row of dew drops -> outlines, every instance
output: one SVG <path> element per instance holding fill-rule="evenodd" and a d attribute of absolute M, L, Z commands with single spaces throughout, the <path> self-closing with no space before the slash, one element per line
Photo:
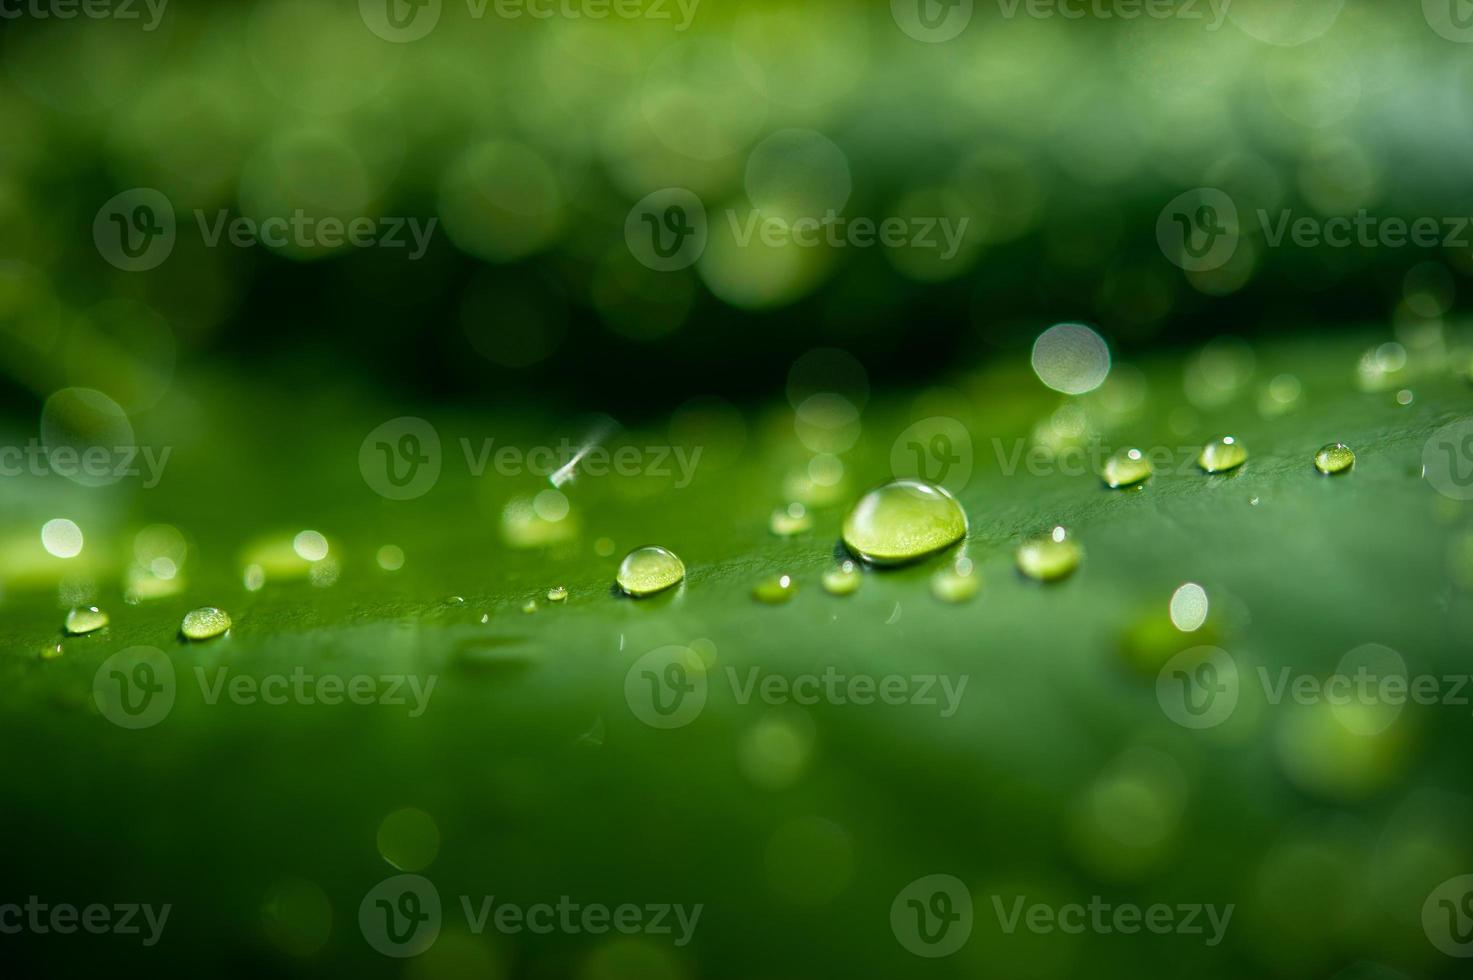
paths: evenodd
<path fill-rule="evenodd" d="M 969 523 L 961 504 L 945 488 L 915 479 L 898 479 L 868 491 L 853 505 L 842 523 L 842 540 L 848 554 L 821 574 L 822 589 L 834 596 L 854 595 L 863 583 L 861 564 L 878 568 L 905 565 L 942 552 L 966 538 Z M 1043 333 L 1033 347 L 1033 370 L 1047 387 L 1073 396 L 1101 386 L 1110 370 L 1109 348 L 1096 332 L 1077 324 L 1060 324 Z M 648 545 L 631 550 L 618 565 L 616 583 L 621 593 L 638 600 L 664 592 L 684 582 L 687 568 L 677 554 L 664 546 Z M 1055 582 L 1069 577 L 1083 561 L 1084 549 L 1068 528 L 1059 525 L 1019 543 L 1014 560 L 1021 574 L 1041 582 Z M 977 594 L 982 583 L 964 547 L 931 578 L 932 593 L 945 602 L 965 602 Z M 1153 476 L 1153 465 L 1142 450 L 1126 446 L 1104 460 L 1099 476 L 1108 488 L 1136 488 Z M 293 556 L 308 564 L 314 584 L 331 584 L 338 572 L 326 539 L 318 530 L 303 530 L 290 542 Z M 1249 451 L 1229 434 L 1206 443 L 1196 461 L 1205 474 L 1225 474 L 1246 464 Z M 227 634 L 233 625 L 230 615 L 216 606 L 191 609 L 181 621 L 180 634 L 187 641 L 204 641 Z M 56 519 L 42 527 L 45 550 L 58 557 L 72 557 L 81 550 L 81 530 L 70 520 Z M 167 585 L 183 558 L 182 535 L 165 525 L 157 526 L 177 537 L 177 549 L 159 541 L 144 578 Z M 109 615 L 96 605 L 77 605 L 66 614 L 64 634 L 75 636 L 96 632 L 109 625 Z M 791 537 L 812 529 L 812 516 L 800 502 L 772 513 L 768 528 L 778 536 Z M 1356 454 L 1342 442 L 1324 446 L 1314 454 L 1313 464 L 1320 474 L 1339 475 L 1352 470 Z M 776 574 L 758 581 L 751 593 L 756 600 L 768 604 L 784 603 L 796 594 L 797 584 L 790 574 Z M 259 591 L 265 580 L 269 556 L 246 566 L 243 582 L 249 591 Z M 393 544 L 379 549 L 378 565 L 393 572 L 404 565 L 404 551 Z M 566 602 L 569 590 L 558 584 L 545 594 L 550 603 Z M 600 538 L 597 551 L 612 555 L 612 542 Z M 529 614 L 538 610 L 537 600 L 529 599 L 521 608 Z M 59 656 L 59 644 L 46 652 Z"/>

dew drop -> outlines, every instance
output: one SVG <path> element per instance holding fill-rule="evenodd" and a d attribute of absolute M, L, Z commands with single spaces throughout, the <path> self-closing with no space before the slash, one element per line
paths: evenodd
<path fill-rule="evenodd" d="M 95 606 L 73 607 L 68 613 L 65 620 L 65 632 L 70 635 L 81 635 L 94 632 L 103 628 L 109 624 L 109 618 L 107 614 Z"/>
<path fill-rule="evenodd" d="M 1248 455 L 1246 448 L 1232 436 L 1226 436 L 1208 443 L 1204 446 L 1198 458 L 1198 466 L 1209 474 L 1222 473 L 1236 469 L 1245 463 Z"/>
<path fill-rule="evenodd" d="M 521 607 L 523 613 L 528 614 L 532 614 L 538 611 L 538 605 L 535 599 L 528 599 Z"/>
<path fill-rule="evenodd" d="M 862 575 L 857 565 L 852 561 L 847 559 L 823 572 L 821 581 L 825 591 L 834 596 L 846 596 L 854 594 L 859 588 L 862 582 Z"/>
<path fill-rule="evenodd" d="M 1104 463 L 1101 474 L 1103 480 L 1110 488 L 1122 488 L 1136 485 L 1145 481 L 1153 474 L 1153 466 L 1142 451 L 1136 448 L 1122 448 L 1110 456 Z"/>
<path fill-rule="evenodd" d="M 667 549 L 656 546 L 645 546 L 631 551 L 622 561 L 616 575 L 617 584 L 628 596 L 643 597 L 657 593 L 676 585 L 684 579 L 686 569 L 679 557 Z"/>
<path fill-rule="evenodd" d="M 62 657 L 64 653 L 64 648 L 61 642 L 49 643 L 40 650 L 40 658 L 43 660 L 53 660 Z"/>
<path fill-rule="evenodd" d="M 1015 558 L 1017 566 L 1022 573 L 1038 581 L 1051 582 L 1065 578 L 1078 568 L 1083 556 L 1082 548 L 1063 526 L 1057 526 L 1047 533 L 1028 538 L 1018 547 Z"/>
<path fill-rule="evenodd" d="M 769 604 L 777 604 L 786 602 L 792 598 L 796 591 L 796 585 L 791 576 L 786 574 L 781 574 L 761 581 L 753 588 L 753 596 L 759 601 Z"/>
<path fill-rule="evenodd" d="M 567 599 L 568 595 L 567 589 L 562 586 L 557 586 L 550 589 L 547 593 L 547 598 L 549 602 L 559 603 L 563 602 Z"/>
<path fill-rule="evenodd" d="M 981 582 L 970 559 L 960 558 L 950 566 L 937 572 L 931 579 L 931 591 L 936 598 L 946 602 L 959 603 L 968 601 L 976 595 L 980 588 Z"/>
<path fill-rule="evenodd" d="M 232 626 L 231 617 L 224 611 L 215 607 L 201 607 L 187 613 L 183 619 L 181 631 L 185 638 L 191 640 L 204 640 L 219 636 L 227 632 Z"/>
<path fill-rule="evenodd" d="M 769 523 L 769 528 L 773 534 L 785 537 L 801 534 L 811 529 L 813 525 L 812 517 L 802 503 L 795 502 L 782 509 L 775 510 L 772 514 Z"/>
<path fill-rule="evenodd" d="M 944 489 L 915 480 L 899 480 L 871 490 L 856 503 L 843 522 L 843 541 L 852 553 L 869 562 L 881 565 L 901 564 L 938 551 L 965 537 L 967 530 L 966 515 L 959 503 Z"/>
<path fill-rule="evenodd" d="M 1355 463 L 1355 456 L 1353 451 L 1343 443 L 1333 443 L 1325 446 L 1316 452 L 1314 459 L 1314 465 L 1319 472 L 1327 475 L 1342 474 L 1349 471 Z"/>

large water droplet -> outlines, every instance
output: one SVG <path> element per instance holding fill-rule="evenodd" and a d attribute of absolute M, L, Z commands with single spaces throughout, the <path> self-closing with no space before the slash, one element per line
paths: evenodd
<path fill-rule="evenodd" d="M 1082 548 L 1064 527 L 1058 526 L 1047 533 L 1027 539 L 1018 547 L 1015 558 L 1017 566 L 1026 576 L 1040 581 L 1051 582 L 1067 577 L 1079 566 L 1083 556 Z"/>
<path fill-rule="evenodd" d="M 685 568 L 679 557 L 667 549 L 656 546 L 646 546 L 631 551 L 622 561 L 616 575 L 617 584 L 628 596 L 641 597 L 657 593 L 680 583 L 685 575 Z"/>
<path fill-rule="evenodd" d="M 1103 465 L 1101 475 L 1105 483 L 1112 488 L 1121 488 L 1136 485 L 1148 479 L 1153 473 L 1153 466 L 1141 450 L 1134 448 L 1122 448 L 1110 456 Z"/>
<path fill-rule="evenodd" d="M 203 607 L 188 612 L 183 619 L 181 631 L 185 638 L 192 640 L 204 640 L 219 636 L 227 632 L 232 626 L 231 617 L 224 611 L 215 607 Z"/>
<path fill-rule="evenodd" d="M 1323 447 L 1314 456 L 1314 466 L 1323 474 L 1331 475 L 1345 473 L 1351 469 L 1355 462 L 1355 456 L 1353 451 L 1343 443 L 1334 443 Z"/>
<path fill-rule="evenodd" d="M 782 574 L 761 581 L 754 587 L 753 596 L 759 601 L 770 604 L 778 604 L 790 600 L 796 591 L 796 585 L 790 575 Z"/>
<path fill-rule="evenodd" d="M 1232 436 L 1226 436 L 1208 443 L 1203 448 L 1198 459 L 1198 464 L 1205 472 L 1213 474 L 1227 472 L 1243 465 L 1248 457 L 1247 449 Z"/>
<path fill-rule="evenodd" d="M 852 553 L 874 564 L 889 565 L 911 561 L 940 550 L 965 537 L 967 530 L 966 515 L 958 502 L 945 489 L 913 480 L 899 480 L 870 491 L 857 502 L 846 518 L 843 527 L 843 541 Z"/>
<path fill-rule="evenodd" d="M 826 570 L 822 576 L 822 585 L 825 591 L 836 596 L 846 596 L 854 594 L 859 588 L 862 582 L 862 574 L 854 562 L 845 560 L 840 563 Z"/>
<path fill-rule="evenodd" d="M 95 606 L 73 607 L 68 613 L 65 620 L 65 632 L 71 635 L 80 635 L 90 633 L 106 627 L 109 623 L 109 618 L 107 614 Z"/>

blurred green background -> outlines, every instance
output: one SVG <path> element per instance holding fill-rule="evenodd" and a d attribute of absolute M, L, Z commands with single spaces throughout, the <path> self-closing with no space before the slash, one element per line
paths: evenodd
<path fill-rule="evenodd" d="M 1393 649 L 1404 675 L 1465 676 L 1473 600 L 1473 514 L 1435 468 L 1446 427 L 1468 416 L 1473 193 L 1463 162 L 1473 138 L 1473 64 L 1455 4 L 1312 0 L 1134 6 L 812 2 L 652 1 L 597 20 L 597 1 L 172 3 L 63 19 L 46 3 L 0 10 L 0 453 L 0 571 L 0 743 L 6 749 L 4 902 L 171 902 L 164 938 L 0 934 L 21 975 L 315 975 L 642 978 L 1241 976 L 1380 978 L 1460 975 L 1434 936 L 1473 918 L 1428 896 L 1472 867 L 1466 704 L 1409 705 L 1389 716 L 1267 700 L 1256 671 L 1326 678 L 1368 643 Z M 948 478 L 971 523 L 964 545 L 917 567 L 865 575 L 855 596 L 825 594 L 845 511 L 867 487 L 901 474 L 940 418 L 959 428 Z M 695 937 L 473 932 L 458 899 L 702 904 Z M 1005 932 L 993 908 L 1018 896 L 1049 904 L 1233 904 L 1221 944 L 1192 935 Z M 967 677 L 959 712 L 909 706 L 741 702 L 726 672 Z M 207 703 L 195 674 L 435 677 L 428 708 Z M 418 957 L 383 957 L 359 919 L 365 894 L 401 871 L 431 879 L 445 908 L 439 939 Z M 1156 683 L 1174 655 L 1205 644 L 1227 650 L 1244 678 L 1232 718 L 1205 731 L 1173 723 Z M 93 690 L 114 654 L 142 644 L 163 651 L 179 682 L 168 717 L 135 732 L 110 723 Z M 675 731 L 645 725 L 625 686 L 643 656 L 671 644 L 693 649 L 707 668 L 707 707 Z M 890 907 L 913 881 L 951 874 L 972 894 L 974 922 L 961 950 L 936 960 L 912 955 Z M 753 220 L 920 221 L 961 231 L 955 248 L 742 242 L 736 232 Z M 1464 230 L 1448 245 L 1307 246 L 1269 233 L 1285 215 L 1324 222 L 1361 213 Z M 693 193 L 707 220 L 704 250 L 663 271 L 640 245 L 641 207 L 673 187 Z M 1161 235 L 1196 188 L 1216 190 L 1236 208 L 1231 254 L 1194 271 Z M 296 216 L 392 231 L 406 246 L 213 240 L 215 227 Z M 689 577 L 675 593 L 636 603 L 611 590 L 620 556 L 650 542 L 680 553 Z M 1041 587 L 1012 568 L 1018 540 L 1062 523 L 1085 544 L 1085 562 L 1067 581 Z M 438 441 L 438 478 L 394 499 L 377 445 L 403 448 L 404 418 L 421 419 Z M 1108 491 L 1084 460 L 1129 444 L 1166 454 L 1143 490 Z M 637 473 L 537 472 L 530 452 L 635 449 Z M 63 476 L 48 452 L 141 446 L 137 475 Z M 1204 477 L 1194 450 L 1230 432 L 1251 450 L 1240 472 Z M 180 642 L 181 616 L 206 604 L 228 610 L 235 628 L 205 645 Z M 151 230 L 167 209 L 175 227 L 135 270 L 111 232 Z M 971 602 L 943 602 L 932 580 L 965 557 L 982 586 Z M 1313 451 L 1342 440 L 1359 455 L 1346 477 L 1316 474 Z M 95 604 L 111 617 L 100 633 L 63 637 L 67 609 Z M 1206 616 L 1185 627 L 1170 601 L 1188 583 L 1208 598 Z M 798 593 L 779 607 L 753 601 L 755 583 L 785 573 Z M 1091 324 L 1062 352 L 1034 343 L 1059 321 Z M 522 463 L 476 468 L 504 446 Z"/>

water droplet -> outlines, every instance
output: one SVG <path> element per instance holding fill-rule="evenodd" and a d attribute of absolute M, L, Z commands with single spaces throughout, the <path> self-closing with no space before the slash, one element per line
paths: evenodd
<path fill-rule="evenodd" d="M 1245 447 L 1232 436 L 1226 436 L 1208 443 L 1203 448 L 1198 458 L 1198 465 L 1206 472 L 1212 474 L 1227 472 L 1242 466 L 1246 461 L 1248 455 Z"/>
<path fill-rule="evenodd" d="M 864 560 L 881 565 L 899 564 L 917 559 L 946 547 L 965 537 L 967 530 L 966 515 L 959 503 L 944 489 L 914 480 L 900 480 L 881 486 L 865 494 L 854 506 L 844 521 L 843 540 L 849 550 Z"/>
<path fill-rule="evenodd" d="M 790 600 L 796 591 L 796 585 L 790 575 L 782 574 L 761 581 L 753 588 L 753 596 L 759 601 L 770 604 L 778 604 Z"/>
<path fill-rule="evenodd" d="M 1350 470 L 1355 462 L 1355 456 L 1353 451 L 1343 443 L 1335 443 L 1324 446 L 1316 453 L 1314 459 L 1314 465 L 1322 473 L 1327 475 L 1344 473 Z"/>
<path fill-rule="evenodd" d="M 682 581 L 685 575 L 685 568 L 679 557 L 667 549 L 656 546 L 646 546 L 631 551 L 622 561 L 617 572 L 616 581 L 619 586 L 628 596 L 641 597 L 654 594 L 676 585 Z"/>
<path fill-rule="evenodd" d="M 1063 526 L 1056 526 L 1048 533 L 1035 536 L 1024 541 L 1018 548 L 1015 556 L 1017 566 L 1026 576 L 1040 581 L 1051 582 L 1067 577 L 1079 566 L 1083 556 L 1082 548 Z"/>
<path fill-rule="evenodd" d="M 204 640 L 219 636 L 227 632 L 232 627 L 232 621 L 227 613 L 217 607 L 202 607 L 189 612 L 184 616 L 181 630 L 184 637 L 190 640 Z"/>
<path fill-rule="evenodd" d="M 562 602 L 566 600 L 568 596 L 567 588 L 561 586 L 557 586 L 550 589 L 547 593 L 547 599 L 551 602 Z"/>
<path fill-rule="evenodd" d="M 810 530 L 814 524 L 812 518 L 803 504 L 795 502 L 784 509 L 775 510 L 771 515 L 769 526 L 772 533 L 779 536 L 793 536 Z"/>
<path fill-rule="evenodd" d="M 1177 588 L 1170 599 L 1169 613 L 1172 624 L 1181 632 L 1193 632 L 1199 629 L 1206 620 L 1210 606 L 1208 597 L 1204 589 L 1198 584 L 1189 582 Z"/>
<path fill-rule="evenodd" d="M 523 613 L 528 614 L 535 613 L 538 609 L 538 605 L 535 599 L 528 599 L 521 607 Z"/>
<path fill-rule="evenodd" d="M 1412 404 L 1414 400 L 1414 393 L 1409 389 L 1401 389 L 1396 394 L 1395 399 L 1398 405 L 1405 406 Z"/>
<path fill-rule="evenodd" d="M 1153 466 L 1141 450 L 1134 448 L 1123 448 L 1111 455 L 1104 463 L 1101 474 L 1103 480 L 1110 488 L 1120 488 L 1132 486 L 1143 482 L 1153 474 Z"/>
<path fill-rule="evenodd" d="M 41 650 L 40 655 L 41 660 L 52 660 L 60 658 L 64 652 L 63 644 L 60 642 L 46 644 Z"/>
<path fill-rule="evenodd" d="M 975 596 L 980 588 L 981 582 L 970 559 L 960 558 L 950 566 L 937 572 L 931 579 L 931 590 L 934 596 L 943 601 L 954 603 L 966 602 Z"/>
<path fill-rule="evenodd" d="M 293 539 L 292 547 L 297 556 L 308 562 L 318 562 L 325 558 L 329 551 L 329 545 L 325 537 L 319 531 L 309 529 L 299 532 Z"/>
<path fill-rule="evenodd" d="M 47 521 L 41 529 L 41 537 L 44 548 L 50 554 L 59 558 L 73 558 L 82 551 L 84 539 L 78 524 L 68 519 L 58 518 Z"/>
<path fill-rule="evenodd" d="M 856 564 L 849 560 L 845 560 L 840 563 L 826 570 L 822 576 L 822 585 L 827 593 L 838 596 L 844 596 L 851 595 L 857 591 L 862 582 L 862 575 Z"/>
<path fill-rule="evenodd" d="M 107 614 L 95 606 L 73 607 L 68 613 L 65 620 L 65 632 L 70 635 L 82 635 L 102 629 L 109 624 L 109 618 Z"/>

